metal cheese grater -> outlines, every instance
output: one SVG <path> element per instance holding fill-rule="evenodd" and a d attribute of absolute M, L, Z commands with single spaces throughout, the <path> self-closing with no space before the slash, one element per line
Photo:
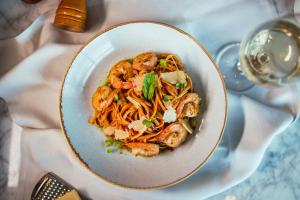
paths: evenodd
<path fill-rule="evenodd" d="M 44 176 L 41 179 L 36 185 L 33 191 L 31 196 L 31 200 L 54 200 L 59 197 L 72 190 L 75 189 L 75 188 L 59 177 L 53 173 L 49 173 Z M 80 194 L 79 194 L 82 200 L 89 200 Z"/>

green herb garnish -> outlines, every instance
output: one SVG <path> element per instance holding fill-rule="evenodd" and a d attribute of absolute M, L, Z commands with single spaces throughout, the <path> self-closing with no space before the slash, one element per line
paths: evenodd
<path fill-rule="evenodd" d="M 192 117 L 189 121 L 190 124 L 192 128 L 195 128 L 197 125 L 197 120 L 195 116 L 193 119 Z"/>
<path fill-rule="evenodd" d="M 164 102 L 168 102 L 170 100 L 170 96 L 169 95 L 165 95 L 163 98 L 163 99 Z"/>
<path fill-rule="evenodd" d="M 109 153 L 111 153 L 120 149 L 123 148 L 123 142 L 119 141 L 109 138 L 105 140 L 104 145 L 105 147 L 109 147 L 110 148 L 106 148 L 106 152 Z"/>
<path fill-rule="evenodd" d="M 114 94 L 114 99 L 117 103 L 118 102 L 119 98 L 118 94 Z"/>
<path fill-rule="evenodd" d="M 187 86 L 187 82 L 183 82 L 185 83 L 181 83 L 181 88 L 185 88 Z"/>
<path fill-rule="evenodd" d="M 113 151 L 113 149 L 111 148 L 109 148 L 107 149 L 106 150 L 107 153 L 112 153 Z"/>
<path fill-rule="evenodd" d="M 131 65 L 133 63 L 133 59 L 129 59 L 127 60 Z"/>
<path fill-rule="evenodd" d="M 150 121 L 146 119 L 145 118 L 142 122 L 144 126 L 145 125 L 147 128 L 151 128 L 153 125 L 154 124 Z"/>
<path fill-rule="evenodd" d="M 187 82 L 180 83 L 178 82 L 174 85 L 178 88 L 184 89 L 187 85 Z"/>
<path fill-rule="evenodd" d="M 101 81 L 101 85 L 104 86 L 108 85 L 109 83 L 109 81 L 107 77 Z"/>
<path fill-rule="evenodd" d="M 160 67 L 164 69 L 167 67 L 167 60 L 165 59 L 160 59 L 160 63 L 159 61 L 160 65 Z"/>
<path fill-rule="evenodd" d="M 123 143 L 120 141 L 115 141 L 114 143 L 114 147 L 117 147 L 115 148 L 119 149 L 123 147 Z"/>
<path fill-rule="evenodd" d="M 151 100 L 153 98 L 155 90 L 155 88 L 157 84 L 157 80 L 156 75 L 154 71 L 151 72 L 145 75 L 143 82 L 142 91 L 143 91 L 143 95 L 147 100 Z"/>
<path fill-rule="evenodd" d="M 110 139 L 106 139 L 104 143 L 104 146 L 107 147 L 112 146 L 114 142 L 114 140 Z"/>

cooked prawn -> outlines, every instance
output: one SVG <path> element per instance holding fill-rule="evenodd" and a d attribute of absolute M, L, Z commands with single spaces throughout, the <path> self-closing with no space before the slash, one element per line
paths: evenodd
<path fill-rule="evenodd" d="M 101 86 L 100 88 L 99 86 L 93 95 L 92 100 L 92 104 L 93 108 L 99 112 L 103 111 L 106 108 L 112 103 L 115 93 L 116 95 L 119 91 L 119 89 L 115 89 L 115 90 L 110 89 L 110 87 L 106 86 Z"/>
<path fill-rule="evenodd" d="M 123 76 L 130 72 L 132 69 L 132 68 L 131 64 L 127 61 L 122 61 L 113 67 L 108 76 L 108 78 L 113 87 L 116 88 L 129 89 L 134 87 L 133 82 L 130 81 L 126 82 L 122 81 L 121 77 L 123 74 Z"/>
<path fill-rule="evenodd" d="M 147 157 L 154 156 L 159 154 L 159 145 L 157 144 L 147 143 L 135 142 L 131 142 L 133 143 L 128 143 L 124 145 L 131 149 L 132 154 L 139 156 L 143 156 Z"/>
<path fill-rule="evenodd" d="M 153 70 L 156 65 L 158 60 L 157 56 L 154 53 L 148 52 L 139 55 L 133 59 L 133 63 L 132 67 L 137 70 L 145 70 L 143 69 L 149 70 Z"/>
<path fill-rule="evenodd" d="M 187 132 L 185 128 L 180 123 L 176 122 L 171 124 L 167 127 L 161 132 L 156 139 L 161 142 L 165 143 L 167 146 L 172 147 L 174 148 L 178 146 L 183 142 L 185 141 L 187 134 Z"/>
<path fill-rule="evenodd" d="M 186 93 L 182 98 L 182 99 L 179 104 L 176 110 L 178 118 L 179 117 L 195 117 L 199 113 L 200 107 L 200 100 L 201 100 L 197 93 Z"/>

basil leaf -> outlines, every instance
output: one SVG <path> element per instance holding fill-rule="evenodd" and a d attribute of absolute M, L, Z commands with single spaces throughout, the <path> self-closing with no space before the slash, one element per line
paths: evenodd
<path fill-rule="evenodd" d="M 144 125 L 149 128 L 151 128 L 153 124 L 152 122 L 146 119 L 145 119 L 142 121 L 143 125 Z"/>
<path fill-rule="evenodd" d="M 165 59 L 160 59 L 160 67 L 164 69 L 167 67 L 167 60 Z"/>
<path fill-rule="evenodd" d="M 147 100 L 148 94 L 148 89 L 149 85 L 147 81 L 146 80 L 146 76 L 144 79 L 142 89 L 143 95 Z"/>
<path fill-rule="evenodd" d="M 156 84 L 157 84 L 156 75 L 154 71 L 151 72 L 145 75 L 143 82 L 143 88 L 142 86 L 143 95 L 147 100 L 151 100 L 153 98 L 155 90 Z"/>
<path fill-rule="evenodd" d="M 149 87 L 147 99 L 150 100 L 153 98 L 155 90 L 155 86 L 154 85 L 150 85 Z"/>

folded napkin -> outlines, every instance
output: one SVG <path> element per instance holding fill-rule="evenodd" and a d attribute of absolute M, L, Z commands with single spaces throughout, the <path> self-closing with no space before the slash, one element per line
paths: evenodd
<path fill-rule="evenodd" d="M 145 191 L 137 190 L 129 190 L 109 184 L 91 174 L 73 155 L 60 129 L 59 122 L 58 98 L 63 77 L 68 64 L 82 43 L 98 31 L 120 22 L 143 19 L 160 21 L 169 23 L 183 29 L 196 37 L 214 54 L 221 45 L 234 40 L 238 40 L 261 20 L 266 20 L 276 17 L 276 11 L 267 2 L 257 1 L 232 1 L 225 3 L 219 0 L 209 3 L 205 1 L 173 1 L 169 3 L 151 0 L 153 1 L 134 2 L 133 6 L 127 6 L 129 2 L 119 1 L 104 1 L 104 5 L 98 1 L 89 1 L 89 5 L 95 13 L 96 8 L 102 9 L 106 17 L 93 18 L 100 23 L 93 24 L 88 32 L 79 34 L 56 29 L 52 24 L 54 13 L 49 12 L 35 20 L 33 24 L 21 34 L 15 38 L 0 42 L 1 55 L 0 64 L 0 97 L 4 98 L 8 105 L 12 118 L 5 112 L 5 117 L 0 118 L 0 124 L 6 124 L 10 130 L 10 134 L 6 136 L 4 148 L 9 152 L 6 158 L 8 165 L 4 167 L 7 174 L 7 190 L 0 194 L 0 198 L 11 199 L 29 199 L 34 186 L 41 176 L 48 171 L 54 172 L 73 185 L 82 192 L 93 199 L 109 200 L 120 199 L 162 199 L 202 199 L 225 190 L 243 180 L 253 172 L 261 161 L 264 151 L 274 136 L 286 129 L 298 115 L 300 110 L 299 99 L 299 86 L 268 89 L 257 86 L 243 94 L 228 93 L 229 108 L 226 129 L 221 143 L 207 164 L 191 177 L 179 184 L 166 189 Z M 242 29 L 231 34 L 220 34 L 220 30 L 227 31 L 234 27 Z M 229 18 L 226 21 L 219 17 L 223 15 Z M 250 14 L 256 16 L 249 19 Z"/>

